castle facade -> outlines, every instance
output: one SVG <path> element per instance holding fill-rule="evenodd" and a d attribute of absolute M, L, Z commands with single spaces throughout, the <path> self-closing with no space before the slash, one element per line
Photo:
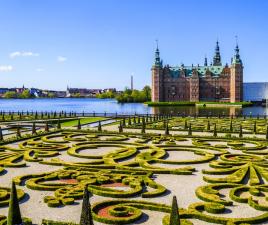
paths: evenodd
<path fill-rule="evenodd" d="M 209 66 L 206 57 L 203 66 L 198 65 L 186 66 L 182 64 L 179 66 L 175 66 L 163 65 L 158 47 L 158 45 L 155 52 L 155 60 L 151 70 L 152 72 L 152 102 L 165 102 L 184 101 L 197 102 L 202 101 L 225 102 L 239 102 L 243 101 L 243 64 L 240 57 L 238 44 L 236 45 L 234 57 L 231 60 L 231 65 L 222 65 L 219 44 L 217 40 L 215 51 L 215 54 L 213 58 L 213 61 Z"/>

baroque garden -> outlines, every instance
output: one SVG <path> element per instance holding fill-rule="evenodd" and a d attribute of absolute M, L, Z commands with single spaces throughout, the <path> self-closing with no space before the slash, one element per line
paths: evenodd
<path fill-rule="evenodd" d="M 229 224 L 267 224 L 268 220 L 268 139 L 267 120 L 264 116 L 231 117 L 177 117 L 152 115 L 136 115 L 124 117 L 117 115 L 111 117 L 70 113 L 1 113 L 0 151 L 0 224 L 10 224 L 7 220 L 8 213 L 14 209 L 9 206 L 10 195 L 15 195 L 11 183 L 16 184 L 17 196 L 21 214 L 25 224 L 79 224 L 82 206 L 82 200 L 85 193 L 89 194 L 90 212 L 94 222 L 83 224 L 174 224 Z M 178 208 L 176 211 L 176 201 L 172 200 L 173 196 L 177 196 Z"/>

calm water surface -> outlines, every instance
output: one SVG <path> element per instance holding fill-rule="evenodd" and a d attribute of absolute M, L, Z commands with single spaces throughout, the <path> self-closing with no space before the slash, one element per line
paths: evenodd
<path fill-rule="evenodd" d="M 210 114 L 214 115 L 223 114 L 240 114 L 242 113 L 248 115 L 250 114 L 255 115 L 263 115 L 268 114 L 268 110 L 264 107 L 258 106 L 243 108 L 243 109 L 234 107 L 222 108 L 194 107 L 149 107 L 141 103 L 130 103 L 118 104 L 115 100 L 107 99 L 83 98 L 59 98 L 57 99 L 0 99 L 0 111 L 64 111 L 83 112 L 93 113 L 91 112 L 102 113 L 106 112 L 109 113 L 130 114 L 138 113 L 137 114 L 167 113 L 191 115 L 197 114 Z"/>

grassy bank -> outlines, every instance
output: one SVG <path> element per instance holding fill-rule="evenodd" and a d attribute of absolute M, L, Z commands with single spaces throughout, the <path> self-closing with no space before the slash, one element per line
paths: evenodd
<path fill-rule="evenodd" d="M 81 118 L 80 121 L 81 125 L 94 122 L 107 119 L 108 118 L 100 117 L 90 117 L 86 118 Z M 69 121 L 68 121 L 61 123 L 62 127 L 66 127 L 75 126 L 78 124 L 78 119 L 73 120 Z"/>

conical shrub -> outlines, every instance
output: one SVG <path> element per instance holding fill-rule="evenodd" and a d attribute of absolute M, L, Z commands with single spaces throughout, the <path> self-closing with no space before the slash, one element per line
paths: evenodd
<path fill-rule="evenodd" d="M 123 131 L 123 129 L 121 121 L 120 120 L 119 128 L 118 126 L 119 132 L 120 133 L 124 132 Z"/>
<path fill-rule="evenodd" d="M 217 127 L 215 122 L 214 127 L 213 136 L 216 137 L 217 137 Z"/>
<path fill-rule="evenodd" d="M 49 132 L 48 120 L 47 122 L 46 120 L 45 127 L 45 131 L 48 132 Z"/>
<path fill-rule="evenodd" d="M 180 225 L 180 219 L 178 206 L 176 196 L 173 196 L 172 205 L 170 217 L 170 220 L 169 225 Z"/>
<path fill-rule="evenodd" d="M 57 124 L 57 129 L 61 129 L 61 123 L 59 118 Z"/>
<path fill-rule="evenodd" d="M 81 128 L 81 123 L 79 118 L 78 120 L 77 129 L 80 130 Z"/>
<path fill-rule="evenodd" d="M 18 126 L 17 128 L 17 135 L 16 133 L 17 138 L 20 138 L 21 136 L 20 128 Z"/>
<path fill-rule="evenodd" d="M 253 131 L 255 134 L 257 130 L 257 126 L 256 121 L 254 121 Z"/>
<path fill-rule="evenodd" d="M 35 122 L 33 122 L 32 127 L 32 133 L 33 135 L 36 134 L 36 126 Z"/>
<path fill-rule="evenodd" d="M 242 126 L 240 123 L 239 136 L 241 139 L 243 137 L 243 133 Z"/>
<path fill-rule="evenodd" d="M 0 126 L 0 141 L 3 141 L 3 137 L 2 128 Z"/>
<path fill-rule="evenodd" d="M 191 136 L 192 135 L 192 131 L 191 124 L 190 122 L 188 130 L 188 135 Z"/>
<path fill-rule="evenodd" d="M 210 121 L 208 119 L 207 124 L 207 131 L 210 131 Z"/>
<path fill-rule="evenodd" d="M 12 184 L 10 196 L 9 207 L 7 221 L 7 225 L 21 225 L 22 223 L 22 219 L 19 206 L 19 201 L 17 195 L 16 186 L 14 182 L 12 182 Z"/>
<path fill-rule="evenodd" d="M 165 135 L 169 135 L 169 129 L 168 122 L 166 122 L 165 133 Z"/>
<path fill-rule="evenodd" d="M 143 135 L 145 132 L 146 127 L 145 123 L 142 123 L 142 127 L 141 132 Z"/>
<path fill-rule="evenodd" d="M 84 191 L 82 206 L 82 210 L 80 220 L 80 225 L 94 225 L 93 222 L 92 216 L 91 207 L 89 200 L 89 193 L 87 185 L 86 184 Z"/>
<path fill-rule="evenodd" d="M 101 132 L 102 132 L 102 126 L 100 121 L 99 120 L 98 127 L 98 131 Z"/>

